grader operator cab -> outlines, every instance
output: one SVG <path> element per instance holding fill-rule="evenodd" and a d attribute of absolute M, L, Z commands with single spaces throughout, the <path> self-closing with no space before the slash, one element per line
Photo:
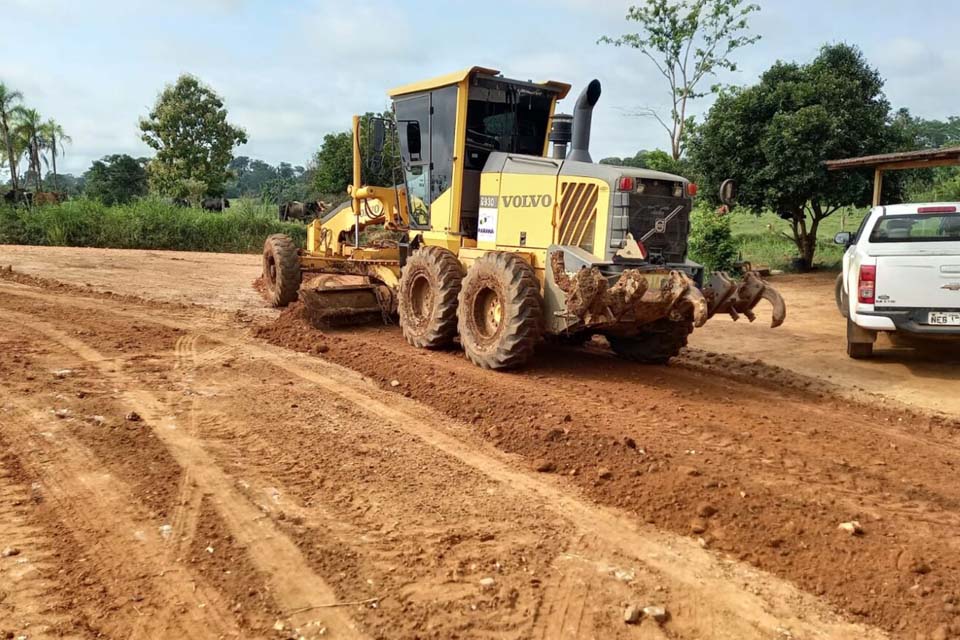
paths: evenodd
<path fill-rule="evenodd" d="M 388 125 L 398 146 L 402 173 L 391 185 L 362 184 L 361 139 L 381 150 L 386 136 L 382 121 L 361 132 L 359 117 L 353 119 L 353 182 L 348 203 L 307 226 L 307 247 L 298 248 L 283 234 L 266 239 L 263 276 L 273 305 L 284 306 L 300 298 L 312 319 L 322 322 L 398 317 L 405 339 L 416 348 L 447 348 L 458 340 L 469 360 L 482 367 L 501 370 L 528 362 L 540 340 L 552 336 L 575 342 L 602 333 L 615 353 L 639 362 L 664 363 L 680 351 L 693 329 L 718 312 L 755 319 L 752 310 L 762 298 L 773 304 L 772 327 L 782 323 L 786 313 L 782 297 L 753 272 L 737 283 L 722 273 L 705 274 L 702 266 L 687 259 L 689 218 L 696 186 L 682 177 L 654 171 L 595 164 L 588 153 L 592 110 L 602 93 L 599 81 L 593 80 L 577 99 L 572 116 L 555 114 L 556 103 L 567 95 L 570 86 L 559 82 L 535 83 L 506 79 L 495 70 L 477 67 L 390 91 L 395 119 Z"/>

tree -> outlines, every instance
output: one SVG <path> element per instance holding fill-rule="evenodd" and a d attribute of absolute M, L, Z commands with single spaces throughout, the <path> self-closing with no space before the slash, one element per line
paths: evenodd
<path fill-rule="evenodd" d="M 759 40 L 760 36 L 748 34 L 748 16 L 761 8 L 755 4 L 745 4 L 744 0 L 645 0 L 643 5 L 629 7 L 626 19 L 639 24 L 642 32 L 625 34 L 617 38 L 603 37 L 599 42 L 637 49 L 651 60 L 668 84 L 671 98 L 670 116 L 667 120 L 652 108 L 642 108 L 640 114 L 654 117 L 670 136 L 672 159 L 679 160 L 683 154 L 686 142 L 686 131 L 693 121 L 687 114 L 689 102 L 717 91 L 716 85 L 707 91 L 698 88 L 707 76 L 711 76 L 723 69 L 735 71 L 737 67 L 731 58 L 734 52 Z"/>
<path fill-rule="evenodd" d="M 16 111 L 20 105 L 23 97 L 21 92 L 13 90 L 0 81 L 0 134 L 6 155 L 6 163 L 11 174 L 11 185 L 15 192 L 19 188 L 17 170 L 19 154 L 15 154 L 15 146 L 13 127 L 13 122 Z"/>
<path fill-rule="evenodd" d="M 148 176 L 145 167 L 148 161 L 143 158 L 137 159 L 125 154 L 114 154 L 93 162 L 91 167 L 84 175 L 86 196 L 98 200 L 108 205 L 123 204 L 148 193 Z"/>
<path fill-rule="evenodd" d="M 352 180 L 352 160 L 353 148 L 351 132 L 338 133 L 325 135 L 321 148 L 314 157 L 314 162 L 316 166 L 315 178 L 315 186 L 320 193 L 343 193 Z"/>
<path fill-rule="evenodd" d="M 148 167 L 151 185 L 162 195 L 183 197 L 195 189 L 196 182 L 203 183 L 205 195 L 220 196 L 230 175 L 228 168 L 234 147 L 247 142 L 246 131 L 229 123 L 223 101 L 215 92 L 191 75 L 182 75 L 176 83 L 165 88 L 147 118 L 142 118 L 139 123 L 143 141 L 157 152 Z"/>
<path fill-rule="evenodd" d="M 362 181 L 367 185 L 390 186 L 395 184 L 400 180 L 399 171 L 399 157 L 397 136 L 393 128 L 393 114 L 387 111 L 381 114 L 367 113 L 361 117 L 360 129 L 361 173 Z M 344 192 L 352 180 L 353 141 L 351 131 L 325 135 L 321 149 L 316 153 L 313 160 L 315 167 L 314 177 L 316 189 L 321 193 L 331 194 Z M 372 121 L 376 118 L 382 118 L 388 126 L 383 149 L 377 154 L 373 148 L 372 139 Z"/>
<path fill-rule="evenodd" d="M 722 93 L 711 109 L 691 148 L 691 157 L 707 186 L 705 193 L 710 198 L 722 180 L 732 177 L 738 184 L 738 203 L 755 213 L 770 209 L 791 223 L 792 235 L 805 267 L 812 267 L 819 223 L 845 205 L 869 205 L 872 193 L 872 174 L 853 171 L 827 172 L 824 160 L 883 153 L 897 146 L 897 136 L 889 120 L 890 106 L 882 91 L 883 81 L 878 72 L 869 66 L 858 48 L 844 44 L 824 46 L 817 58 L 807 65 L 778 62 L 763 74 L 758 85 Z M 889 180 L 888 189 L 898 188 L 897 183 Z"/>
<path fill-rule="evenodd" d="M 53 173 L 53 190 L 58 192 L 56 160 L 58 154 L 63 155 L 64 153 L 63 144 L 72 142 L 72 140 L 65 132 L 61 125 L 51 118 L 44 123 L 41 128 L 41 132 L 42 138 L 46 141 L 45 146 L 50 153 L 52 173 Z"/>
<path fill-rule="evenodd" d="M 28 167 L 34 178 L 36 191 L 41 191 L 41 160 L 45 147 L 45 141 L 42 134 L 43 124 L 41 114 L 35 109 L 17 107 L 14 111 L 16 124 L 14 130 L 14 136 L 19 139 L 21 147 L 26 150 L 28 158 Z"/>

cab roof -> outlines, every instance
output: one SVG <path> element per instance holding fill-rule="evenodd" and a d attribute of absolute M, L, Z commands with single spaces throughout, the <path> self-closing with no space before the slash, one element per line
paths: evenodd
<path fill-rule="evenodd" d="M 392 98 L 403 95 L 426 91 L 459 83 L 477 74 L 496 76 L 500 74 L 499 70 L 477 66 L 475 66 L 430 79 L 408 84 L 388 90 L 388 96 Z M 570 89 L 570 85 L 565 83 L 553 81 L 546 81 L 534 84 L 557 93 L 557 100 L 565 98 Z"/>

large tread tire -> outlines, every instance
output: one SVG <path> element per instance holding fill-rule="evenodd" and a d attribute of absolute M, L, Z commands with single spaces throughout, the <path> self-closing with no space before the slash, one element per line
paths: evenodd
<path fill-rule="evenodd" d="M 457 303 L 463 277 L 463 266 L 453 252 L 440 247 L 427 246 L 421 248 L 408 258 L 402 270 L 399 288 L 398 308 L 402 332 L 408 343 L 418 348 L 437 349 L 446 348 L 453 344 L 457 335 Z"/>
<path fill-rule="evenodd" d="M 275 307 L 284 307 L 298 299 L 298 292 L 302 278 L 299 251 L 290 237 L 284 234 L 274 234 L 267 238 L 264 245 L 263 258 L 263 280 L 268 301 Z"/>
<path fill-rule="evenodd" d="M 607 336 L 608 341 L 615 354 L 624 359 L 644 364 L 665 365 L 687 345 L 688 336 L 693 332 L 693 321 L 674 321 L 664 318 L 645 325 L 640 333 L 632 336 L 619 336 L 613 335 Z"/>
<path fill-rule="evenodd" d="M 459 330 L 461 344 L 468 359 L 482 368 L 498 370 L 520 367 L 529 361 L 544 333 L 543 304 L 540 287 L 533 268 L 518 255 L 506 252 L 490 252 L 475 261 L 467 272 L 459 298 Z"/>

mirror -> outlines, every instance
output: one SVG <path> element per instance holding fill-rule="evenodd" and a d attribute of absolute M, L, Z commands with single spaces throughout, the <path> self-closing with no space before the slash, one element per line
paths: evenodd
<path fill-rule="evenodd" d="M 372 139 L 373 153 L 376 155 L 380 155 L 384 149 L 385 141 L 385 124 L 383 119 L 379 118 L 374 118 L 372 121 Z"/>
<path fill-rule="evenodd" d="M 835 244 L 845 246 L 849 246 L 852 242 L 852 234 L 849 232 L 840 232 L 836 234 L 834 240 Z"/>
<path fill-rule="evenodd" d="M 406 134 L 408 149 L 408 155 L 411 162 L 422 161 L 421 150 L 421 134 L 419 122 L 413 121 L 406 124 Z"/>
<path fill-rule="evenodd" d="M 724 204 L 729 206 L 733 204 L 736 198 L 736 184 L 734 180 L 730 179 L 726 179 L 721 184 L 719 194 L 720 201 Z"/>

